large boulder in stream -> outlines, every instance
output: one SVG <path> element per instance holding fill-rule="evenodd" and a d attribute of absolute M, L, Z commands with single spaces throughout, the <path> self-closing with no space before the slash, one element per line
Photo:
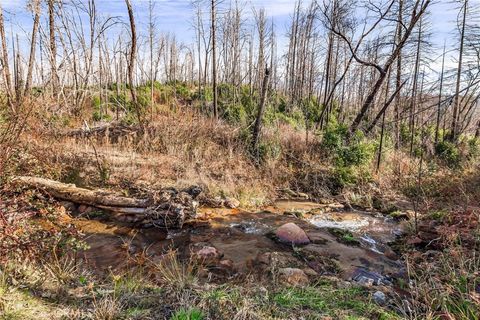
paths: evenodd
<path fill-rule="evenodd" d="M 304 230 L 294 223 L 288 223 L 283 225 L 276 230 L 275 235 L 277 237 L 278 241 L 284 243 L 288 244 L 301 245 L 305 245 L 310 243 L 310 240 Z"/>

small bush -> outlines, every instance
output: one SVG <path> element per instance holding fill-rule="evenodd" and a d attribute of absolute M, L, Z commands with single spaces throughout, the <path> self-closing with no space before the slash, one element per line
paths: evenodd
<path fill-rule="evenodd" d="M 471 138 L 468 142 L 468 156 L 470 159 L 474 159 L 478 157 L 480 154 L 480 139 L 478 138 Z"/>
<path fill-rule="evenodd" d="M 203 320 L 204 316 L 201 310 L 195 308 L 192 308 L 188 309 L 182 309 L 178 311 L 173 315 L 171 319 L 174 320 Z"/>
<path fill-rule="evenodd" d="M 363 167 L 369 163 L 373 157 L 375 149 L 374 144 L 366 141 L 362 133 L 358 132 L 351 137 L 349 142 L 347 142 L 347 137 L 349 133 L 348 128 L 343 124 L 338 124 L 334 118 L 328 126 L 323 137 L 322 146 L 325 151 L 333 158 L 335 164 L 332 185 L 334 190 L 338 191 L 347 185 L 357 183 L 361 180 L 369 180 L 369 175 L 368 170 L 363 170 Z"/>
<path fill-rule="evenodd" d="M 452 168 L 456 168 L 460 166 L 460 160 L 461 162 L 460 153 L 456 145 L 451 142 L 447 141 L 443 141 L 438 143 L 435 147 L 435 152 L 438 157 L 449 167 Z"/>

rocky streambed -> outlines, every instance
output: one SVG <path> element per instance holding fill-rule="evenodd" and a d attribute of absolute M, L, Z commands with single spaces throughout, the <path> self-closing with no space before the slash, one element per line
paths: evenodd
<path fill-rule="evenodd" d="M 100 214 L 92 219 L 73 218 L 72 222 L 84 234 L 83 239 L 89 247 L 79 253 L 82 258 L 100 272 L 107 272 L 112 269 L 124 269 L 137 265 L 160 262 L 169 250 L 176 249 L 181 258 L 187 260 L 196 259 L 202 262 L 211 280 L 223 281 L 244 275 L 276 272 L 287 282 L 297 284 L 322 275 L 330 275 L 367 285 L 391 285 L 395 279 L 406 276 L 404 265 L 389 245 L 403 232 L 403 223 L 377 213 L 345 209 L 340 203 L 324 204 L 302 201 L 283 200 L 255 213 L 237 209 L 215 208 L 199 208 L 197 219 L 184 225 L 182 229 L 165 230 L 154 228 L 137 228 L 131 224 L 108 220 Z"/>

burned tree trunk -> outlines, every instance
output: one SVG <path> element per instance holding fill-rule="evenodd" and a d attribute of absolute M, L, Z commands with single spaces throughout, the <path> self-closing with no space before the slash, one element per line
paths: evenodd
<path fill-rule="evenodd" d="M 9 67 L 9 58 L 7 46 L 7 42 L 5 32 L 5 27 L 3 15 L 3 10 L 0 3 L 0 36 L 2 44 L 2 52 L 1 59 L 2 63 L 3 75 L 5 83 L 8 103 L 13 110 L 13 103 L 12 84 L 11 75 Z"/>
<path fill-rule="evenodd" d="M 262 87 L 261 99 L 256 120 L 253 132 L 253 136 L 252 143 L 253 150 L 258 160 L 258 146 L 260 131 L 261 133 L 262 120 L 265 108 L 267 92 L 268 90 L 268 84 L 270 72 L 268 68 L 265 70 Z"/>
<path fill-rule="evenodd" d="M 35 61 L 37 36 L 40 20 L 40 1 L 38 0 L 34 2 L 33 11 L 34 9 L 34 20 L 32 33 L 31 40 L 30 53 L 27 74 L 26 82 L 24 90 L 24 97 L 29 97 L 30 91 L 32 85 L 33 69 Z"/>
<path fill-rule="evenodd" d="M 129 17 L 131 32 L 131 47 L 130 56 L 128 64 L 128 77 L 131 96 L 133 104 L 137 114 L 138 121 L 141 122 L 141 113 L 137 101 L 137 96 L 136 91 L 134 85 L 134 77 L 135 65 L 137 49 L 137 42 L 136 27 L 134 15 L 132 7 L 130 0 L 125 0 L 127 7 Z"/>

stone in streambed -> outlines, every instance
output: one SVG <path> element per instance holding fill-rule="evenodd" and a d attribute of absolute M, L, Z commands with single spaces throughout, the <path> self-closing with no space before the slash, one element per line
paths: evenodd
<path fill-rule="evenodd" d="M 196 259 L 206 265 L 214 265 L 220 260 L 223 255 L 214 247 L 208 246 L 204 246 L 204 247 L 197 251 L 196 250 L 195 257 Z"/>
<path fill-rule="evenodd" d="M 276 230 L 275 235 L 279 242 L 290 244 L 299 245 L 305 245 L 310 243 L 310 240 L 304 230 L 294 223 L 288 223 L 283 225 Z"/>

